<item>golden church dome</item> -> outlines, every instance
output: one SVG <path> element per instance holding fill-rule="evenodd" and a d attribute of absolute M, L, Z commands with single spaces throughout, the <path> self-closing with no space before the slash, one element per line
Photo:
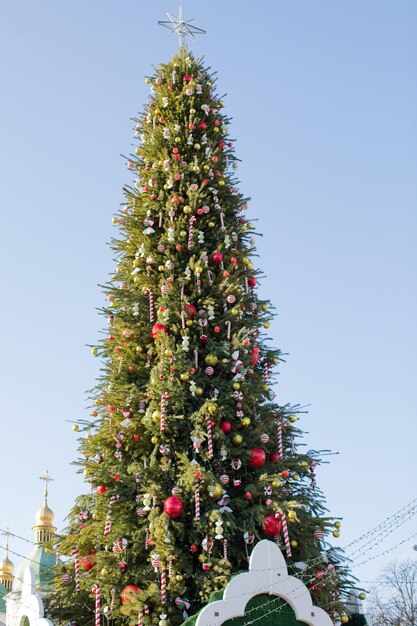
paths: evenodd
<path fill-rule="evenodd" d="M 12 562 L 8 557 L 6 554 L 6 557 L 1 561 L 0 566 L 0 574 L 12 574 L 13 572 L 14 566 Z"/>
<path fill-rule="evenodd" d="M 36 526 L 53 526 L 54 517 L 54 513 L 49 507 L 45 499 L 43 506 L 37 511 L 36 516 Z"/>

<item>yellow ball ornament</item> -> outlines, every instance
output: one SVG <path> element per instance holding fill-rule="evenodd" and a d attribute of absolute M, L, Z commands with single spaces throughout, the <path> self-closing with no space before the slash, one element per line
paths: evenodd
<path fill-rule="evenodd" d="M 182 373 L 180 375 L 181 382 L 182 381 L 184 382 L 189 380 L 189 374 L 186 372 Z"/>
<path fill-rule="evenodd" d="M 288 417 L 288 421 L 292 422 L 290 423 L 294 423 L 298 420 L 297 416 L 293 415 L 291 415 Z"/>
<path fill-rule="evenodd" d="M 289 510 L 287 514 L 287 518 L 290 520 L 296 519 L 297 514 L 296 513 L 294 510 Z"/>
<path fill-rule="evenodd" d="M 119 223 L 118 222 L 118 218 L 114 217 L 112 219 L 112 223 L 115 224 Z"/>
<path fill-rule="evenodd" d="M 217 408 L 216 405 L 212 404 L 210 404 L 207 409 L 209 413 L 209 414 L 213 415 L 217 412 Z"/>
<path fill-rule="evenodd" d="M 358 596 L 359 599 L 361 600 L 365 600 L 366 598 L 366 594 L 363 592 L 361 592 Z"/>
<path fill-rule="evenodd" d="M 290 543 L 291 547 L 295 548 L 296 547 L 298 546 L 298 542 L 295 540 L 291 540 Z"/>
<path fill-rule="evenodd" d="M 76 423 L 75 426 L 74 424 L 72 428 L 73 430 L 73 431 L 77 432 L 79 431 L 79 427 Z"/>
<path fill-rule="evenodd" d="M 243 441 L 243 437 L 239 434 L 233 436 L 232 441 L 235 445 L 239 446 L 242 445 Z"/>
<path fill-rule="evenodd" d="M 240 383 L 236 382 L 234 383 L 233 384 L 233 389 L 235 390 L 239 390 L 241 386 Z"/>
<path fill-rule="evenodd" d="M 183 212 L 186 214 L 190 214 L 192 212 L 192 208 L 188 205 L 186 205 L 185 207 L 184 205 Z"/>
<path fill-rule="evenodd" d="M 155 445 L 158 444 L 158 440 L 159 441 L 157 436 L 153 436 L 151 439 L 151 443 Z"/>
<path fill-rule="evenodd" d="M 340 537 L 340 533 L 341 534 L 339 530 L 334 530 L 332 533 L 333 537 L 337 538 Z"/>
<path fill-rule="evenodd" d="M 250 418 L 246 417 L 245 417 L 241 419 L 241 422 L 242 426 L 246 427 L 250 425 L 251 423 L 251 422 Z"/>
<path fill-rule="evenodd" d="M 265 322 L 263 325 L 264 328 L 266 329 L 270 328 L 270 324 L 269 322 Z"/>
<path fill-rule="evenodd" d="M 204 392 L 202 388 L 201 387 L 197 387 L 195 390 L 195 395 L 199 397 L 200 396 L 202 396 Z"/>
<path fill-rule="evenodd" d="M 335 528 L 339 529 L 341 527 L 341 523 L 340 521 L 336 521 L 334 524 Z"/>
<path fill-rule="evenodd" d="M 343 624 L 347 624 L 349 621 L 349 617 L 347 615 L 343 615 L 342 617 L 341 615 L 341 623 Z"/>
<path fill-rule="evenodd" d="M 95 356 L 98 354 L 98 349 L 96 348 L 92 348 L 91 350 L 91 354 Z"/>

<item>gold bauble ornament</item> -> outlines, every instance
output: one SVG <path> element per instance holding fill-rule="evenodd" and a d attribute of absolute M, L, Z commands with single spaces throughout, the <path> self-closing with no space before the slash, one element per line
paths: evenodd
<path fill-rule="evenodd" d="M 337 538 L 340 537 L 340 533 L 341 534 L 339 530 L 334 530 L 332 533 L 333 537 Z"/>
<path fill-rule="evenodd" d="M 209 228 L 213 228 L 215 227 L 215 223 L 213 222 L 209 222 L 208 224 Z"/>
<path fill-rule="evenodd" d="M 217 408 L 215 404 L 209 404 L 207 409 L 209 413 L 209 414 L 213 415 L 217 412 Z"/>
<path fill-rule="evenodd" d="M 297 416 L 293 415 L 291 415 L 288 417 L 288 421 L 292 422 L 290 423 L 294 423 L 298 420 Z"/>
<path fill-rule="evenodd" d="M 186 326 L 189 327 L 193 326 L 193 320 L 190 319 L 186 321 Z"/>
<path fill-rule="evenodd" d="M 270 324 L 269 322 L 265 322 L 263 325 L 264 328 L 266 329 L 270 328 Z"/>
<path fill-rule="evenodd" d="M 188 205 L 186 205 L 185 207 L 184 205 L 183 212 L 186 214 L 190 214 L 192 212 L 192 208 Z"/>
<path fill-rule="evenodd" d="M 242 445 L 243 441 L 243 437 L 239 434 L 237 434 L 233 436 L 232 441 L 235 445 Z"/>
<path fill-rule="evenodd" d="M 334 527 L 338 529 L 341 527 L 341 523 L 340 521 L 336 521 L 334 524 Z"/>
<path fill-rule="evenodd" d="M 135 349 L 137 353 L 141 353 L 143 350 L 142 346 L 138 345 L 137 345 Z"/>
<path fill-rule="evenodd" d="M 221 187 L 225 186 L 225 181 L 222 179 L 218 181 L 218 185 Z"/>
<path fill-rule="evenodd" d="M 181 138 L 179 137 L 175 137 L 174 141 L 176 142 L 174 143 L 179 143 L 181 142 Z"/>
<path fill-rule="evenodd" d="M 290 543 L 291 547 L 295 548 L 296 547 L 298 546 L 298 542 L 295 540 L 291 540 Z"/>
<path fill-rule="evenodd" d="M 114 217 L 112 219 L 112 223 L 115 224 L 119 223 L 118 222 L 118 218 Z"/>
<path fill-rule="evenodd" d="M 181 581 L 183 580 L 183 576 L 181 574 L 177 574 L 175 577 L 177 581 Z"/>
<path fill-rule="evenodd" d="M 280 488 L 282 484 L 280 481 L 276 480 L 275 479 L 272 483 L 272 487 L 276 488 Z"/>
<path fill-rule="evenodd" d="M 98 354 L 98 349 L 96 348 L 92 348 L 91 350 L 91 354 L 95 356 Z"/>
<path fill-rule="evenodd" d="M 362 593 L 359 593 L 358 598 L 361 600 L 365 600 L 366 598 L 366 594 L 364 592 L 360 592 Z"/>
<path fill-rule="evenodd" d="M 343 615 L 342 617 L 341 615 L 341 623 L 343 624 L 347 624 L 349 621 L 349 617 L 347 615 Z"/>
<path fill-rule="evenodd" d="M 180 231 L 180 237 L 185 238 L 187 235 L 186 231 Z"/>
<path fill-rule="evenodd" d="M 250 425 L 251 421 L 250 418 L 246 417 L 245 417 L 241 419 L 241 422 L 242 426 L 246 427 Z"/>
<path fill-rule="evenodd" d="M 240 387 L 240 383 L 236 382 L 232 384 L 232 386 L 234 390 L 239 390 L 241 386 Z"/>
<path fill-rule="evenodd" d="M 218 358 L 216 355 L 212 354 L 208 354 L 205 358 L 205 363 L 208 365 L 212 366 L 216 366 L 218 363 Z"/>
<path fill-rule="evenodd" d="M 161 415 L 160 411 L 159 410 L 155 410 L 152 414 L 152 418 L 154 422 L 159 422 Z"/>
<path fill-rule="evenodd" d="M 217 484 L 209 486 L 208 489 L 209 495 L 210 493 L 212 497 L 216 499 L 221 497 L 223 489 L 222 487 L 218 482 Z"/>
<path fill-rule="evenodd" d="M 73 431 L 77 432 L 79 431 L 79 427 L 76 423 L 75 426 L 74 424 L 72 428 L 73 430 Z"/>
<path fill-rule="evenodd" d="M 197 397 L 198 395 L 198 397 L 203 395 L 204 391 L 201 387 L 197 387 L 194 392 Z"/>
<path fill-rule="evenodd" d="M 151 439 L 151 443 L 155 445 L 158 444 L 158 440 L 159 441 L 157 436 L 153 436 Z"/>
<path fill-rule="evenodd" d="M 197 144 L 193 144 L 195 145 L 193 146 L 196 151 L 199 151 L 201 147 L 200 144 L 196 143 Z"/>
<path fill-rule="evenodd" d="M 291 510 L 290 509 L 287 513 L 287 518 L 290 520 L 296 519 L 297 515 L 295 511 Z"/>
<path fill-rule="evenodd" d="M 265 304 L 263 304 L 261 308 L 263 312 L 264 311 L 267 311 L 268 309 L 267 305 Z"/>
<path fill-rule="evenodd" d="M 188 381 L 190 376 L 189 376 L 188 372 L 183 372 L 185 373 L 181 373 L 180 376 L 181 381 L 186 382 L 184 381 Z"/>

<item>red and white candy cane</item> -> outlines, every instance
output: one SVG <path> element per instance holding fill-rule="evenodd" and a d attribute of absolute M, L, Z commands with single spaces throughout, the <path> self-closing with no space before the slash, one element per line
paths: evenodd
<path fill-rule="evenodd" d="M 72 550 L 72 554 L 74 562 L 75 580 L 75 588 L 76 592 L 80 592 L 80 574 L 79 555 L 79 551 L 75 546 Z"/>
<path fill-rule="evenodd" d="M 111 600 L 110 604 L 109 613 L 112 613 L 113 609 L 114 611 L 115 599 L 115 588 L 112 588 L 111 591 Z"/>
<path fill-rule="evenodd" d="M 231 321 L 229 320 L 228 319 L 225 323 L 225 324 L 227 328 L 227 339 L 230 340 L 231 336 Z"/>
<path fill-rule="evenodd" d="M 161 569 L 161 604 L 165 605 L 167 602 L 167 587 L 166 574 L 166 570 L 164 566 L 162 566 Z"/>
<path fill-rule="evenodd" d="M 286 550 L 286 554 L 288 558 L 291 558 L 292 554 L 290 542 L 288 529 L 286 516 L 284 511 L 281 514 L 282 528 Z"/>
<path fill-rule="evenodd" d="M 146 528 L 145 531 L 145 550 L 148 550 L 149 548 L 149 528 Z"/>
<path fill-rule="evenodd" d="M 195 485 L 194 493 L 195 497 L 195 513 L 194 520 L 199 522 L 200 518 L 200 480 L 196 478 Z"/>
<path fill-rule="evenodd" d="M 214 455 L 213 444 L 212 432 L 211 421 L 210 416 L 206 416 L 207 428 L 207 433 L 208 453 L 208 457 L 212 459 Z"/>
<path fill-rule="evenodd" d="M 162 210 L 159 214 L 159 228 L 162 228 L 163 219 L 163 215 Z"/>
<path fill-rule="evenodd" d="M 111 514 L 112 508 L 116 502 L 121 498 L 118 494 L 113 494 L 110 499 L 109 503 L 108 508 L 105 524 L 103 535 L 106 537 L 110 534 L 112 523 L 111 518 Z"/>
<path fill-rule="evenodd" d="M 185 312 L 183 309 L 181 312 L 181 325 L 182 329 L 185 329 L 186 325 L 185 320 Z"/>
<path fill-rule="evenodd" d="M 278 456 L 278 460 L 282 460 L 283 456 L 283 428 L 282 419 L 279 419 L 278 424 L 278 446 L 277 450 Z"/>
<path fill-rule="evenodd" d="M 225 216 L 223 212 L 221 212 L 220 215 L 221 230 L 225 230 L 224 218 Z"/>
<path fill-rule="evenodd" d="M 154 299 L 154 295 L 152 289 L 148 289 L 145 291 L 145 295 L 148 296 L 149 300 L 149 318 L 151 323 L 155 321 Z"/>
<path fill-rule="evenodd" d="M 184 298 L 184 285 L 185 284 L 181 283 L 180 288 L 180 299 L 183 300 Z"/>
<path fill-rule="evenodd" d="M 143 608 L 140 608 L 138 612 L 138 615 L 137 626 L 143 626 L 143 617 L 144 613 Z"/>
<path fill-rule="evenodd" d="M 171 555 L 170 554 L 168 561 L 168 577 L 171 578 L 173 574 L 173 563 L 174 557 Z"/>
<path fill-rule="evenodd" d="M 198 369 L 198 363 L 199 359 L 198 350 L 196 350 L 198 349 L 194 350 L 194 354 L 195 368 Z"/>
<path fill-rule="evenodd" d="M 224 538 L 223 541 L 223 553 L 224 559 L 228 560 L 228 542 L 226 538 Z"/>
<path fill-rule="evenodd" d="M 169 396 L 169 392 L 164 392 L 161 397 L 161 401 L 160 420 L 160 432 L 163 433 L 165 432 L 166 412 L 166 407 Z"/>
<path fill-rule="evenodd" d="M 100 626 L 101 620 L 101 592 L 99 584 L 95 584 L 92 588 L 92 593 L 96 594 L 95 595 L 95 626 Z"/>
<path fill-rule="evenodd" d="M 196 218 L 195 216 L 191 216 L 190 218 L 188 236 L 188 245 L 187 247 L 189 251 L 192 249 L 193 242 L 194 226 L 195 221 L 196 223 Z"/>

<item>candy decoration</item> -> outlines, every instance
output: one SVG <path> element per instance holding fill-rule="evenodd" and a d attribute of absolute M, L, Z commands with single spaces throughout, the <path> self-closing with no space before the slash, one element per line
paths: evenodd
<path fill-rule="evenodd" d="M 282 419 L 280 419 L 278 423 L 278 451 L 277 449 L 278 456 L 278 460 L 281 460 L 283 457 L 283 428 Z"/>
<path fill-rule="evenodd" d="M 219 480 L 221 484 L 227 485 L 229 482 L 229 476 L 225 474 L 224 474 L 220 476 Z"/>
<path fill-rule="evenodd" d="M 164 566 L 162 566 L 161 571 L 161 604 L 165 605 L 167 602 L 167 587 L 166 574 L 166 570 Z"/>
<path fill-rule="evenodd" d="M 149 544 L 150 532 L 148 526 L 145 530 L 145 550 L 148 550 L 149 548 Z"/>
<path fill-rule="evenodd" d="M 111 591 L 111 599 L 109 611 L 109 615 L 114 610 L 115 602 L 115 588 L 112 588 Z"/>
<path fill-rule="evenodd" d="M 198 350 L 196 350 L 198 349 L 194 350 L 194 355 L 195 367 L 197 370 L 198 366 Z"/>
<path fill-rule="evenodd" d="M 267 433 L 263 433 L 260 435 L 260 439 L 262 443 L 267 443 L 269 440 L 269 435 Z"/>
<path fill-rule="evenodd" d="M 103 535 L 106 537 L 110 534 L 112 524 L 111 519 L 111 512 L 112 508 L 116 502 L 121 498 L 118 494 L 113 494 L 110 499 L 105 524 Z"/>
<path fill-rule="evenodd" d="M 292 554 L 291 547 L 288 530 L 287 522 L 285 512 L 282 512 L 281 514 L 282 528 L 286 550 L 286 554 L 288 558 L 291 558 Z"/>
<path fill-rule="evenodd" d="M 92 593 L 95 594 L 95 626 L 100 626 L 101 618 L 101 605 L 100 607 L 101 599 L 101 592 L 99 584 L 95 584 L 92 588 Z"/>
<path fill-rule="evenodd" d="M 231 321 L 229 320 L 228 319 L 225 323 L 225 324 L 227 328 L 227 339 L 230 340 L 231 336 Z"/>
<path fill-rule="evenodd" d="M 149 319 L 152 324 L 155 320 L 154 299 L 153 291 L 150 289 L 145 290 L 145 295 L 147 295 L 149 299 Z"/>
<path fill-rule="evenodd" d="M 194 518 L 195 522 L 200 520 L 200 481 L 198 478 L 195 482 L 194 494 L 195 496 L 195 514 Z"/>
<path fill-rule="evenodd" d="M 171 555 L 170 554 L 168 561 L 168 577 L 171 578 L 173 574 L 173 563 L 174 557 Z"/>
<path fill-rule="evenodd" d="M 188 239 L 188 243 L 187 247 L 189 251 L 192 249 L 193 241 L 194 224 L 196 221 L 196 217 L 191 215 L 189 225 Z"/>
<path fill-rule="evenodd" d="M 254 533 L 253 533 L 246 531 L 245 533 L 244 531 L 243 537 L 246 544 L 251 545 L 254 541 L 255 537 Z"/>
<path fill-rule="evenodd" d="M 319 528 L 314 531 L 314 537 L 319 540 L 323 539 L 324 535 L 324 531 L 321 529 Z"/>
<path fill-rule="evenodd" d="M 221 212 L 220 215 L 221 230 L 223 231 L 225 230 L 224 217 L 225 217 L 223 212 Z"/>
<path fill-rule="evenodd" d="M 206 416 L 207 430 L 207 435 L 208 453 L 208 457 L 212 459 L 214 455 L 213 444 L 212 431 L 211 420 L 209 416 Z"/>
<path fill-rule="evenodd" d="M 185 329 L 186 326 L 185 321 L 185 312 L 183 309 L 181 312 L 181 325 L 182 329 Z"/>
<path fill-rule="evenodd" d="M 76 592 L 80 592 L 80 575 L 79 554 L 79 550 L 75 547 L 73 547 L 72 551 L 72 555 L 74 560 L 75 582 L 75 588 Z"/>
<path fill-rule="evenodd" d="M 160 432 L 163 433 L 165 432 L 166 410 L 166 405 L 169 398 L 169 394 L 168 392 L 164 392 L 161 397 L 160 421 Z"/>
<path fill-rule="evenodd" d="M 138 612 L 138 615 L 137 626 L 143 626 L 143 617 L 144 613 L 143 608 L 140 608 Z"/>
<path fill-rule="evenodd" d="M 224 538 L 223 541 L 223 555 L 224 559 L 228 559 L 228 543 L 227 539 Z"/>

